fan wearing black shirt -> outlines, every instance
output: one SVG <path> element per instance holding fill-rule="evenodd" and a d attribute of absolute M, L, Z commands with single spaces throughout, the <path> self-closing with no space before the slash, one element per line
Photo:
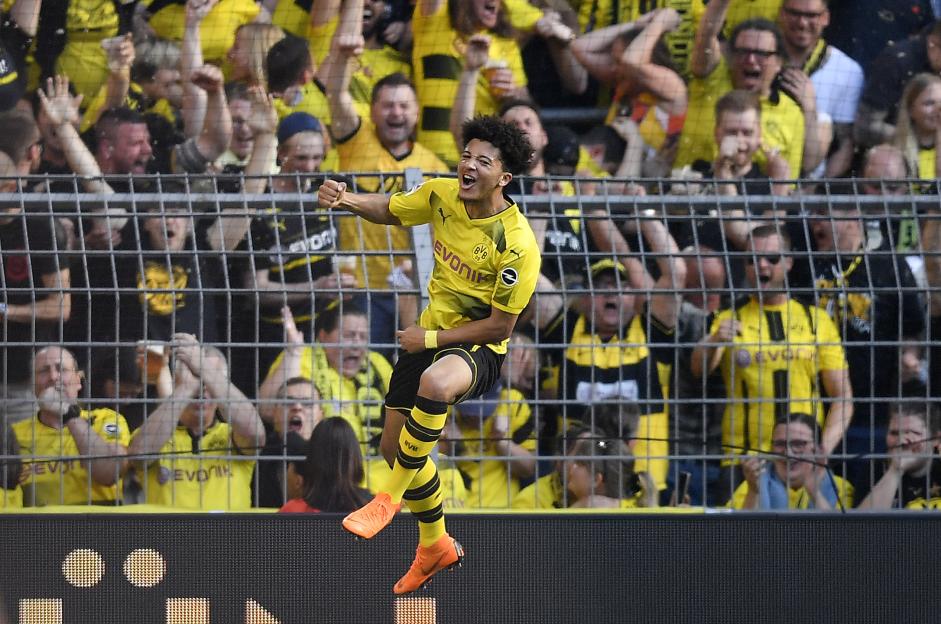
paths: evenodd
<path fill-rule="evenodd" d="M 21 203 L 0 207 L 0 267 L 2 271 L 3 299 L 0 306 L 0 384 L 5 414 L 10 422 L 33 414 L 31 378 L 28 365 L 34 346 L 60 342 L 62 324 L 70 318 L 70 271 L 58 254 L 66 248 L 64 234 L 50 210 L 24 210 Z M 14 163 L 6 154 L 0 152 L 0 178 L 17 175 Z M 0 186 L 0 193 L 17 192 L 17 180 L 4 179 Z"/>

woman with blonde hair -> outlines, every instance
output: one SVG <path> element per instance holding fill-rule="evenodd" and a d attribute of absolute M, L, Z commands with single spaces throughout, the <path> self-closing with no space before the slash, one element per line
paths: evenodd
<path fill-rule="evenodd" d="M 286 36 L 284 32 L 280 27 L 271 24 L 257 23 L 243 24 L 236 32 L 235 43 L 227 53 L 226 58 L 232 68 L 228 79 L 235 81 L 242 82 L 252 85 L 258 85 L 267 88 L 266 58 L 269 50 Z"/>
<path fill-rule="evenodd" d="M 900 103 L 894 143 L 904 154 L 908 170 L 921 180 L 941 178 L 941 164 L 937 147 L 941 138 L 941 77 L 928 73 L 918 73 L 910 80 L 903 93 Z"/>

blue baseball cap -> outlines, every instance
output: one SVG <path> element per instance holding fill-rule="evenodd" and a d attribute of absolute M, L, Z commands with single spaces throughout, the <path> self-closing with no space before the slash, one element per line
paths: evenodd
<path fill-rule="evenodd" d="M 288 115 L 281 120 L 278 126 L 277 133 L 277 138 L 279 143 L 284 143 L 296 134 L 303 132 L 311 132 L 322 133 L 322 126 L 320 122 L 316 117 L 304 112 L 295 112 Z"/>

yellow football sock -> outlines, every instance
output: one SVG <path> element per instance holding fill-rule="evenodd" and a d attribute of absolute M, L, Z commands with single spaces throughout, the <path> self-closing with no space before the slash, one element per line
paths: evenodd
<path fill-rule="evenodd" d="M 412 482 L 419 469 L 424 467 L 426 459 L 436 445 L 445 424 L 447 413 L 447 404 L 441 401 L 434 401 L 417 395 L 415 403 L 400 434 L 396 460 L 384 491 L 389 494 L 394 503 L 400 503 L 404 492 L 412 486 Z"/>
<path fill-rule="evenodd" d="M 422 468 L 418 470 L 409 488 L 403 495 L 403 500 L 413 514 L 419 522 L 420 546 L 430 546 L 437 542 L 446 532 L 442 504 L 442 496 L 439 476 L 436 465 L 430 457 L 425 459 L 425 463 Z"/>

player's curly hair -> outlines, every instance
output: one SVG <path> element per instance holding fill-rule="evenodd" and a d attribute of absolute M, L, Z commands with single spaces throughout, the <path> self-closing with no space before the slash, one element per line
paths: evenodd
<path fill-rule="evenodd" d="M 499 150 L 504 170 L 514 175 L 524 173 L 528 170 L 534 155 L 534 150 L 525 134 L 515 126 L 494 116 L 480 116 L 463 122 L 462 129 L 463 142 L 465 146 L 473 139 L 488 142 Z"/>

